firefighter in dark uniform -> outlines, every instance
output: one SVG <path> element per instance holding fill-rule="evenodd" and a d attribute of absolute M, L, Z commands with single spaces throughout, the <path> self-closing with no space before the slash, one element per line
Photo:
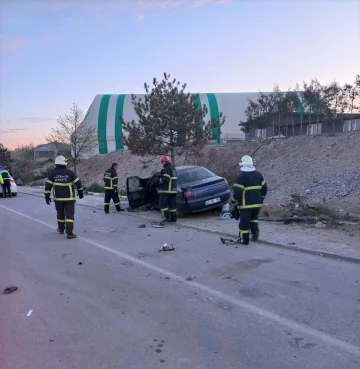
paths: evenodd
<path fill-rule="evenodd" d="M 123 211 L 118 193 L 118 180 L 117 169 L 118 165 L 115 163 L 113 163 L 110 169 L 107 170 L 104 174 L 104 187 L 105 191 L 104 202 L 104 210 L 105 214 L 109 214 L 110 203 L 111 199 L 113 200 L 115 207 L 117 211 Z"/>
<path fill-rule="evenodd" d="M 10 173 L 6 170 L 2 170 L 4 171 L 1 171 L 0 175 L 2 178 L 3 196 L 6 197 L 8 196 L 6 195 L 7 193 L 9 197 L 12 197 L 11 188 L 11 178 Z"/>
<path fill-rule="evenodd" d="M 53 190 L 53 194 L 57 216 L 58 229 L 56 230 L 63 235 L 65 230 L 69 240 L 78 237 L 74 232 L 74 222 L 75 204 L 76 200 L 75 195 L 75 186 L 77 190 L 79 198 L 83 199 L 83 188 L 80 180 L 72 170 L 66 168 L 67 161 L 62 155 L 55 158 L 55 165 L 56 167 L 47 179 L 45 187 L 45 201 L 49 206 L 51 201 L 50 196 L 52 188 Z"/>
<path fill-rule="evenodd" d="M 232 202 L 237 204 L 237 208 L 239 209 L 240 220 L 239 225 L 239 238 L 238 242 L 245 245 L 249 245 L 250 231 L 255 242 L 259 236 L 259 223 L 258 216 L 267 192 L 267 185 L 261 173 L 256 170 L 253 164 L 253 159 L 248 155 L 246 155 L 241 158 L 240 165 L 241 174 L 237 179 L 233 189 L 233 197 Z"/>
<path fill-rule="evenodd" d="M 177 197 L 177 173 L 175 167 L 171 163 L 169 157 L 164 155 L 159 159 L 163 165 L 163 169 L 161 171 L 161 176 L 159 180 L 158 190 L 158 194 L 160 195 L 159 201 L 159 205 L 162 215 L 164 221 L 173 222 L 177 222 L 177 205 L 176 201 Z"/>

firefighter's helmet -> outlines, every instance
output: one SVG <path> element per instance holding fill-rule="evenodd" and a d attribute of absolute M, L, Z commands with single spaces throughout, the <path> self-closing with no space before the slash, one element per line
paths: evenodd
<path fill-rule="evenodd" d="M 246 155 L 242 157 L 239 163 L 240 167 L 245 166 L 253 166 L 253 159 L 248 155 Z"/>
<path fill-rule="evenodd" d="M 65 157 L 63 156 L 57 156 L 55 160 L 55 165 L 67 165 L 67 161 Z"/>
<path fill-rule="evenodd" d="M 160 161 L 162 164 L 166 163 L 170 161 L 169 157 L 165 155 L 163 155 L 162 157 L 161 155 Z"/>

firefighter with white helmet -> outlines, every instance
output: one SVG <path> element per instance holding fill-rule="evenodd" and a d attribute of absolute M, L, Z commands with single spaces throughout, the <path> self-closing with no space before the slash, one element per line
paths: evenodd
<path fill-rule="evenodd" d="M 160 210 L 162 214 L 163 221 L 173 222 L 177 222 L 177 206 L 176 202 L 177 194 L 177 173 L 175 167 L 171 163 L 169 157 L 163 154 L 160 159 L 161 164 L 163 164 L 163 168 L 161 171 L 161 176 L 159 180 L 158 188 L 158 192 L 160 196 L 159 201 Z"/>
<path fill-rule="evenodd" d="M 55 160 L 55 165 L 56 167 L 49 176 L 46 182 L 45 189 L 45 200 L 48 205 L 52 202 L 50 197 L 52 188 L 54 198 L 55 206 L 57 213 L 58 233 L 63 234 L 66 232 L 68 240 L 78 237 L 74 232 L 74 222 L 75 204 L 76 200 L 75 195 L 75 186 L 77 190 L 79 198 L 83 199 L 83 188 L 80 179 L 76 176 L 74 172 L 66 167 L 67 161 L 64 156 L 57 156 Z"/>
<path fill-rule="evenodd" d="M 259 236 L 259 222 L 258 217 L 260 209 L 267 194 L 267 185 L 261 173 L 256 170 L 254 166 L 253 159 L 248 155 L 244 155 L 239 162 L 240 170 L 241 172 L 234 185 L 232 202 L 235 203 L 239 211 L 240 218 L 239 227 L 239 238 L 238 242 L 245 245 L 249 245 L 250 235 L 250 231 L 255 242 Z"/>

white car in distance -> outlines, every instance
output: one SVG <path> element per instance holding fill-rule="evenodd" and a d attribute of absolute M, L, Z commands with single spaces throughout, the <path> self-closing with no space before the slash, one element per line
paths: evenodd
<path fill-rule="evenodd" d="M 13 177 L 11 176 L 10 175 L 11 179 L 11 190 L 12 196 L 17 196 L 17 186 L 15 181 Z M 0 197 L 1 197 L 5 196 L 3 194 L 3 189 L 1 184 L 0 187 Z"/>

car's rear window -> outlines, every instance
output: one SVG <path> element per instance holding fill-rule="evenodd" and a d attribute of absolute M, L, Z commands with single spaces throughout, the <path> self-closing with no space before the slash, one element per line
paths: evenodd
<path fill-rule="evenodd" d="M 188 183 L 202 180 L 215 176 L 215 174 L 203 167 L 195 167 L 197 168 L 192 168 L 181 170 L 183 171 L 178 171 L 178 178 L 179 182 L 184 183 Z"/>

